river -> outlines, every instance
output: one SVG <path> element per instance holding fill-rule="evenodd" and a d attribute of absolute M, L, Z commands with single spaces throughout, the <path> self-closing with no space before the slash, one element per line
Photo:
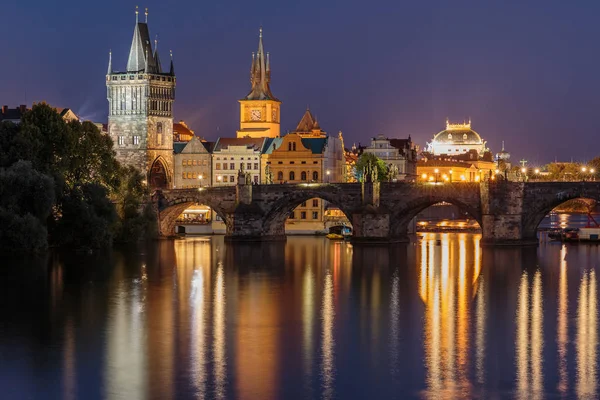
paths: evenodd
<path fill-rule="evenodd" d="M 363 248 L 315 237 L 290 237 L 286 243 L 231 245 L 219 236 L 153 243 L 149 248 L 118 250 L 99 255 L 54 255 L 27 262 L 3 258 L 0 280 L 0 386 L 2 399 L 258 399 L 524 398 L 598 398 L 598 279 L 596 271 L 600 263 L 600 246 L 542 242 L 538 248 L 480 248 L 480 235 L 463 233 L 424 233 L 413 244 L 378 248 Z"/>

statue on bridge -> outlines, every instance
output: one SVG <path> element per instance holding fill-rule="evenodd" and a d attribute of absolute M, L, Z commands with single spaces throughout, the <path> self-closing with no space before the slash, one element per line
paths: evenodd
<path fill-rule="evenodd" d="M 366 182 L 377 182 L 378 180 L 378 175 L 377 166 L 370 163 L 367 163 L 364 168 L 363 177 L 363 181 Z"/>
<path fill-rule="evenodd" d="M 266 184 L 272 184 L 273 182 L 273 175 L 271 171 L 271 169 L 269 165 L 266 165 L 265 170 L 265 180 Z"/>
<path fill-rule="evenodd" d="M 242 184 L 251 185 L 251 177 L 250 173 L 246 173 L 244 169 L 244 164 L 242 161 L 240 164 L 240 168 L 238 172 L 238 184 Z"/>

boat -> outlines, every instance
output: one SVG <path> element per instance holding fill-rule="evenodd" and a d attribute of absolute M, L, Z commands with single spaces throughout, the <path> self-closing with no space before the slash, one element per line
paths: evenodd
<path fill-rule="evenodd" d="M 330 233 L 326 235 L 326 238 L 332 240 L 344 240 L 344 235 L 334 233 Z"/>
<path fill-rule="evenodd" d="M 557 232 L 555 231 L 548 234 L 548 237 L 552 240 L 556 240 L 557 236 L 563 242 L 591 242 L 600 243 L 600 225 L 595 220 L 589 212 L 588 214 L 588 222 L 586 226 L 578 229 L 568 228 Z"/>

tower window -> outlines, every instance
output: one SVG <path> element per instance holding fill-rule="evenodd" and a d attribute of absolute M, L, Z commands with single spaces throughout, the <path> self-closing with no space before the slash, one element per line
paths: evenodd
<path fill-rule="evenodd" d="M 163 124 L 162 122 L 158 122 L 157 125 L 157 133 L 163 133 Z"/>
<path fill-rule="evenodd" d="M 279 181 L 283 181 L 283 172 L 281 171 L 280 170 L 277 174 L 277 178 Z"/>
<path fill-rule="evenodd" d="M 306 172 L 302 171 L 301 174 L 301 179 L 302 181 L 306 181 L 307 177 L 307 176 Z"/>
<path fill-rule="evenodd" d="M 122 146 L 123 144 L 124 146 L 124 137 L 122 136 L 118 136 L 118 145 Z"/>
<path fill-rule="evenodd" d="M 294 171 L 290 171 L 289 174 L 289 180 L 291 181 L 295 180 L 295 175 Z"/>
<path fill-rule="evenodd" d="M 318 179 L 318 172 L 316 171 L 313 172 L 313 178 L 312 176 L 313 181 L 317 181 Z"/>
<path fill-rule="evenodd" d="M 319 200 L 317 199 L 313 199 L 313 207 L 318 207 L 319 205 Z"/>
<path fill-rule="evenodd" d="M 135 145 L 139 145 L 140 143 L 140 136 L 136 135 L 134 136 L 133 137 L 133 144 Z"/>

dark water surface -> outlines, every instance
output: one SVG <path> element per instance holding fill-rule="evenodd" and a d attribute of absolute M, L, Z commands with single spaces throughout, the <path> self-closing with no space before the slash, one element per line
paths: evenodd
<path fill-rule="evenodd" d="M 478 234 L 424 234 L 416 243 L 385 248 L 362 248 L 321 238 L 290 237 L 285 244 L 229 245 L 220 237 L 159 242 L 144 250 L 117 251 L 101 256 L 55 256 L 29 264 L 2 259 L 0 273 L 0 399 L 203 399 L 222 398 L 259 399 L 524 398 L 598 398 L 598 287 L 599 246 L 543 243 L 537 248 L 481 248 Z"/>

